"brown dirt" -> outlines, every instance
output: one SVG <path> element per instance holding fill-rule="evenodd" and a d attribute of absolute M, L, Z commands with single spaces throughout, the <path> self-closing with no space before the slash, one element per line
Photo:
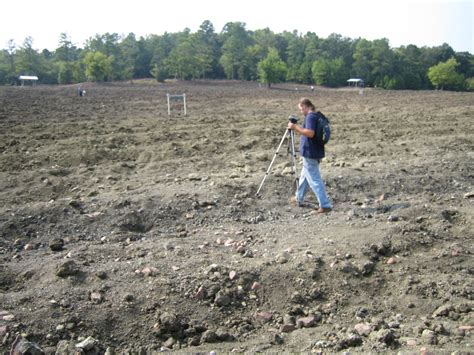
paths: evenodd
<path fill-rule="evenodd" d="M 158 83 L 142 80 L 132 84 L 84 85 L 86 97 L 78 98 L 75 86 L 1 87 L 0 96 L 0 351 L 8 354 L 16 337 L 26 347 L 33 342 L 46 353 L 66 354 L 88 336 L 96 340 L 84 353 L 152 353 L 166 347 L 185 352 L 341 352 L 418 352 L 424 348 L 439 353 L 472 350 L 474 318 L 473 313 L 474 94 L 434 91 L 337 90 L 319 89 L 313 92 L 302 86 L 283 85 L 271 90 L 249 83 L 227 82 Z M 332 121 L 333 135 L 322 170 L 335 211 L 326 215 L 310 214 L 317 202 L 312 194 L 306 195 L 310 207 L 296 208 L 287 203 L 294 190 L 285 144 L 258 199 L 254 195 L 285 130 L 289 114 L 294 114 L 299 97 L 308 95 Z M 188 116 L 184 116 L 178 102 L 173 102 L 172 116 L 167 116 L 166 93 L 188 95 Z M 296 331 L 282 332 L 294 320 L 299 320 Z M 304 317 L 311 317 L 314 323 L 302 328 Z"/>

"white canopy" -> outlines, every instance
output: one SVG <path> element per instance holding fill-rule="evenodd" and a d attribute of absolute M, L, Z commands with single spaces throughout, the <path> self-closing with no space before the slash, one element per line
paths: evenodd
<path fill-rule="evenodd" d="M 32 76 L 20 75 L 19 78 L 21 80 L 31 80 L 35 81 L 39 80 L 37 76 Z"/>

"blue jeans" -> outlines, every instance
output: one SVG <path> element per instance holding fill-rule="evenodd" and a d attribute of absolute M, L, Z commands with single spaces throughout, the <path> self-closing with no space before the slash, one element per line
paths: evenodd
<path fill-rule="evenodd" d="M 303 168 L 300 176 L 298 189 L 296 193 L 296 199 L 298 203 L 302 203 L 304 199 L 304 196 L 309 186 L 315 194 L 319 203 L 319 206 L 323 208 L 332 208 L 332 205 L 326 193 L 324 183 L 321 177 L 319 165 L 319 160 L 313 159 L 303 157 Z"/>

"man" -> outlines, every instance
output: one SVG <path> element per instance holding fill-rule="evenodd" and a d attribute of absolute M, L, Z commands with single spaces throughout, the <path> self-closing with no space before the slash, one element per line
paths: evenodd
<path fill-rule="evenodd" d="M 287 127 L 301 135 L 300 144 L 300 153 L 303 159 L 303 167 L 299 181 L 299 187 L 293 200 L 298 206 L 302 205 L 306 191 L 310 187 L 315 194 L 319 203 L 319 209 L 316 210 L 317 213 L 326 213 L 332 211 L 332 205 L 326 193 L 324 183 L 321 177 L 319 165 L 320 161 L 325 155 L 324 144 L 316 140 L 315 133 L 317 130 L 318 120 L 315 107 L 311 101 L 306 98 L 302 98 L 299 102 L 298 106 L 302 114 L 305 116 L 303 125 L 301 126 L 296 123 L 289 122 Z"/>

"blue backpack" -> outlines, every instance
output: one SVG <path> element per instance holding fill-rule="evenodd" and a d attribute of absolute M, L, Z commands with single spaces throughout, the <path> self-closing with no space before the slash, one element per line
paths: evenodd
<path fill-rule="evenodd" d="M 325 145 L 330 140 L 331 134 L 331 127 L 329 119 L 322 113 L 319 111 L 316 112 L 317 122 L 317 129 L 315 133 L 315 138 L 319 145 Z"/>

